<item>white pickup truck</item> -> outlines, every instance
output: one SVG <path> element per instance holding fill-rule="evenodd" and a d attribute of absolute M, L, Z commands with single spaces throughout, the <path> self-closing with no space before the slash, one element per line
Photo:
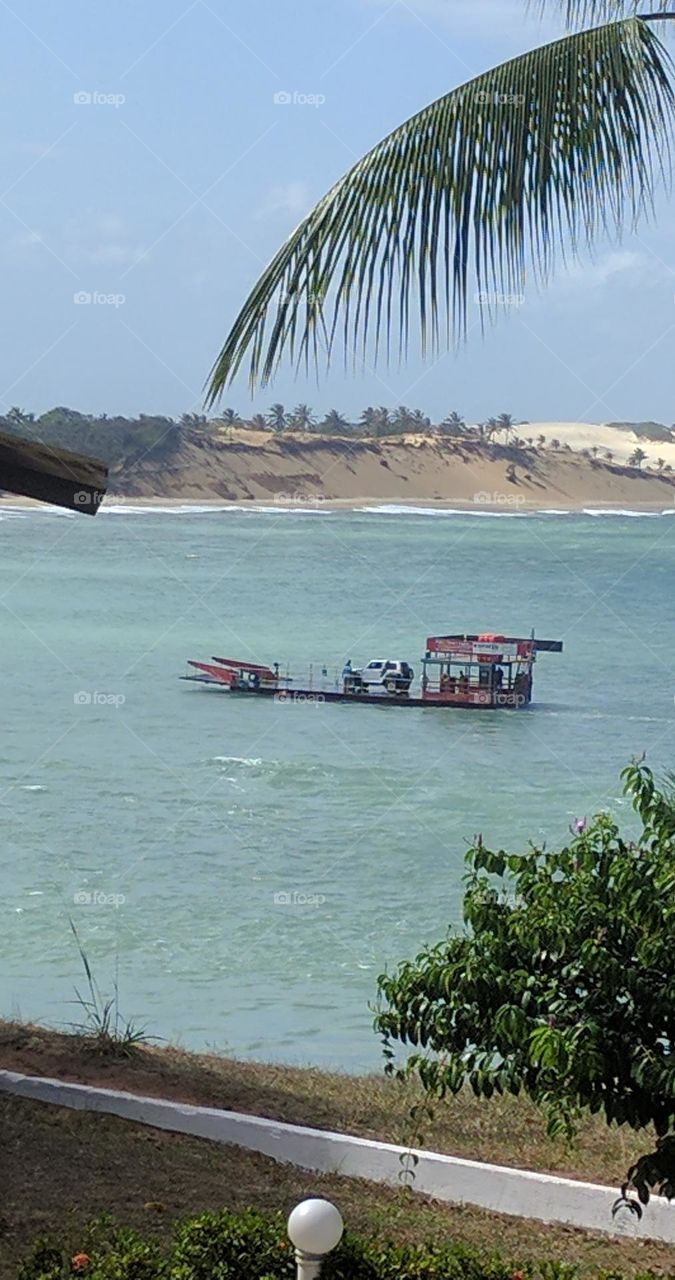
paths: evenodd
<path fill-rule="evenodd" d="M 353 687 L 366 686 L 374 692 L 381 690 L 389 694 L 408 692 L 414 677 L 414 671 L 406 661 L 398 660 L 373 660 L 364 667 L 353 671 Z"/>

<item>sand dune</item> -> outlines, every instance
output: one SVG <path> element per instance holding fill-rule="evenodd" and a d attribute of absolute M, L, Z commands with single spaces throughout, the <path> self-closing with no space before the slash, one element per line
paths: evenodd
<path fill-rule="evenodd" d="M 279 435 L 236 429 L 213 435 L 190 433 L 174 456 L 157 464 L 148 458 L 113 475 L 111 493 L 137 499 L 159 498 L 186 501 L 224 501 L 304 505 L 320 502 L 350 505 L 369 501 L 443 503 L 468 506 L 529 508 L 599 506 L 672 508 L 675 495 L 675 444 L 652 443 L 610 426 L 558 422 L 526 424 L 516 429 L 525 439 L 545 436 L 544 447 L 491 445 L 473 438 L 456 440 L 435 435 L 395 437 L 378 440 L 356 440 L 295 433 Z M 642 472 L 624 465 L 639 442 L 650 461 Z M 659 457 L 674 467 L 673 474 L 658 475 L 647 467 Z M 580 450 L 598 448 L 597 458 L 584 456 Z M 610 464 L 604 455 L 607 449 L 615 456 Z M 551 447 L 551 440 L 559 440 L 561 448 Z"/>
<path fill-rule="evenodd" d="M 552 439 L 557 439 L 563 444 L 568 444 L 574 450 L 598 448 L 601 456 L 609 450 L 617 462 L 626 462 L 638 444 L 647 455 L 646 466 L 654 465 L 659 457 L 675 468 L 675 436 L 672 442 L 650 440 L 629 430 L 623 430 L 607 424 L 594 424 L 570 422 L 532 422 L 517 428 L 519 434 L 536 439 L 542 434 L 549 446 Z"/>
<path fill-rule="evenodd" d="M 156 461 L 149 452 L 140 461 L 112 469 L 106 506 L 118 504 L 249 503 L 283 507 L 358 506 L 372 503 L 436 505 L 470 509 L 517 510 L 596 508 L 675 510 L 675 440 L 651 440 L 627 427 L 571 422 L 531 422 L 515 428 L 522 443 L 485 442 L 474 431 L 456 439 L 434 434 L 387 437 L 379 440 L 320 436 L 316 434 L 256 432 L 237 427 L 216 432 L 183 431 L 178 449 Z M 648 456 L 641 470 L 627 463 L 638 444 Z M 28 505 L 28 500 L 8 497 L 6 505 Z M 662 459 L 660 474 L 655 464 Z"/>

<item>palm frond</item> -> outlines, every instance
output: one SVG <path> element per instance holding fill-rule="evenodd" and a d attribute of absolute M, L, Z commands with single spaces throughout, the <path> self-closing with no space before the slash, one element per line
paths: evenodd
<path fill-rule="evenodd" d="M 328 362 L 340 329 L 346 357 L 376 361 L 384 346 L 389 360 L 395 322 L 399 360 L 407 353 L 412 301 L 416 300 L 423 355 L 439 348 L 442 319 L 446 345 L 466 335 L 470 271 L 479 294 L 498 300 L 522 292 L 528 256 L 540 281 L 548 276 L 557 246 L 569 239 L 573 248 L 609 225 L 617 229 L 649 207 L 657 171 L 665 169 L 675 105 L 668 54 L 651 28 L 640 19 L 628 19 L 564 38 L 497 67 L 432 103 L 385 138 L 332 187 L 284 244 L 250 292 L 212 371 L 206 394 L 211 405 L 236 374 L 247 352 L 250 386 L 269 383 L 284 353 L 306 368 L 323 352 Z"/>
<path fill-rule="evenodd" d="M 529 7 L 540 12 L 555 10 L 562 11 L 568 27 L 575 27 L 591 21 L 597 24 L 604 22 L 616 21 L 626 17 L 657 14 L 675 14 L 674 0 L 528 0 Z"/>

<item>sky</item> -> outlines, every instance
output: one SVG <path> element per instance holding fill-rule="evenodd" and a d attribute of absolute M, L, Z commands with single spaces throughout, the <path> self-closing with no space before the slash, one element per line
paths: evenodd
<path fill-rule="evenodd" d="M 5 321 L 0 359 L 0 412 L 14 404 L 39 414 L 55 404 L 111 414 L 200 412 L 210 368 L 245 296 L 270 257 L 331 184 L 380 138 L 428 102 L 489 67 L 562 33 L 549 12 L 545 21 L 528 12 L 525 0 L 167 0 L 67 0 L 0 0 L 0 156 L 0 246 Z M 420 407 L 436 421 L 454 409 L 473 422 L 503 411 L 527 421 L 675 420 L 671 356 L 675 339 L 675 233 L 672 201 L 663 192 L 653 221 L 559 270 L 544 293 L 528 282 L 524 300 L 483 337 L 475 328 L 460 351 L 423 361 L 413 338 L 406 366 L 345 373 L 341 360 L 318 383 L 284 363 L 273 384 L 251 396 L 243 373 L 222 401 L 244 415 L 266 411 L 272 402 L 309 403 L 320 413 L 334 407 L 355 419 L 367 404 Z"/>

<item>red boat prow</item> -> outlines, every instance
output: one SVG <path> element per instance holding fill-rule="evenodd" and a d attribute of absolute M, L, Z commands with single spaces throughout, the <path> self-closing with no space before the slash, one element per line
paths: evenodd
<path fill-rule="evenodd" d="M 214 681 L 231 687 L 235 683 L 236 677 L 235 672 L 214 665 L 192 660 L 188 660 L 188 665 L 204 673 L 208 676 L 210 681 Z"/>
<path fill-rule="evenodd" d="M 276 680 L 275 674 L 270 667 L 258 664 L 225 658 L 213 656 L 212 662 L 223 665 L 228 668 L 234 671 L 245 671 L 258 674 L 262 680 Z"/>

